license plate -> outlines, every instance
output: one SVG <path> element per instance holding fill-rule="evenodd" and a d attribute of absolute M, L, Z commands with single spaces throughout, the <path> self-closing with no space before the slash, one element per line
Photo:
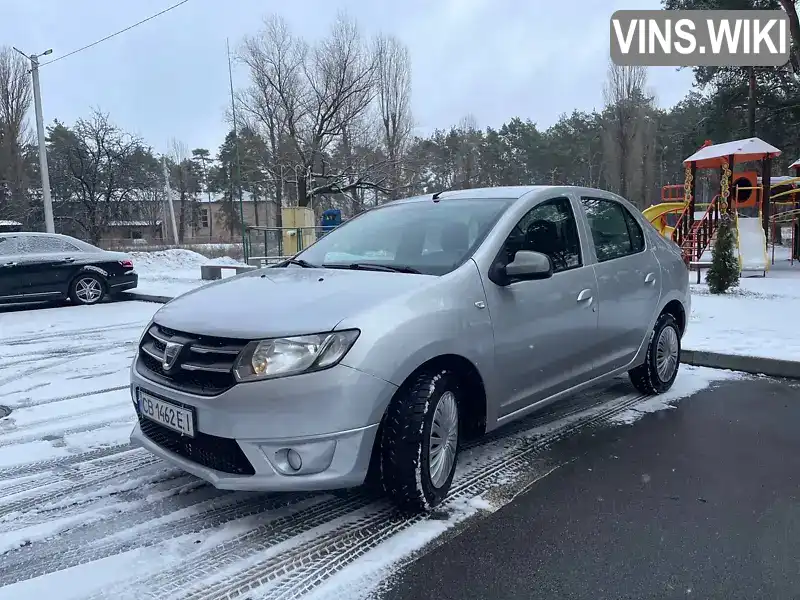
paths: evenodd
<path fill-rule="evenodd" d="M 173 430 L 193 438 L 195 434 L 194 425 L 194 415 L 192 411 L 175 405 L 171 403 L 155 397 L 139 390 L 139 407 L 142 415 L 151 420 Z"/>

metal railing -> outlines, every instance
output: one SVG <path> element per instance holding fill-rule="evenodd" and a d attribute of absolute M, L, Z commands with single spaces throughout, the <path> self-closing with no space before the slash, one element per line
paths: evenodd
<path fill-rule="evenodd" d="M 335 228 L 318 226 L 310 227 L 276 227 L 248 226 L 246 230 L 246 256 L 249 264 L 258 266 L 274 264 L 290 258 L 313 244 Z"/>

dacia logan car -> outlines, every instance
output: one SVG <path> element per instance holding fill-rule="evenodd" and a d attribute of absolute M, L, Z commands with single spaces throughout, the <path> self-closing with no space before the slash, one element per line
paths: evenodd
<path fill-rule="evenodd" d="M 609 192 L 589 188 L 534 186 L 450 191 L 394 201 L 367 211 L 336 228 L 288 261 L 204 286 L 164 304 L 144 331 L 131 370 L 131 392 L 138 419 L 131 441 L 221 489 L 277 491 L 328 490 L 359 486 L 375 473 L 385 491 L 403 507 L 424 511 L 442 502 L 451 486 L 461 442 L 523 417 L 555 401 L 627 371 L 635 388 L 651 395 L 669 390 L 679 370 L 681 343 L 690 309 L 687 269 L 677 245 L 661 236 L 629 202 Z"/>

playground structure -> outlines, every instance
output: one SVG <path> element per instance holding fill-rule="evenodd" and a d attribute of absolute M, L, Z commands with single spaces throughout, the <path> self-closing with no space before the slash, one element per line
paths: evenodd
<path fill-rule="evenodd" d="M 792 261 L 800 259 L 800 159 L 791 166 L 796 176 L 771 177 L 771 160 L 781 154 L 780 150 L 758 138 L 749 138 L 715 145 L 708 142 L 691 156 L 684 160 L 685 174 L 684 184 L 672 184 L 662 187 L 661 202 L 644 209 L 643 214 L 664 236 L 676 242 L 680 247 L 687 265 L 698 273 L 698 283 L 701 269 L 709 267 L 712 259 L 712 246 L 721 215 L 727 213 L 733 218 L 736 228 L 740 271 L 760 272 L 765 276 L 774 260 L 775 241 L 781 229 L 788 224 L 791 229 Z M 719 169 L 721 191 L 708 202 L 696 202 L 696 174 L 698 169 Z M 760 162 L 760 174 L 756 171 L 734 171 L 736 164 Z M 772 242 L 772 260 L 768 254 L 768 242 Z"/>

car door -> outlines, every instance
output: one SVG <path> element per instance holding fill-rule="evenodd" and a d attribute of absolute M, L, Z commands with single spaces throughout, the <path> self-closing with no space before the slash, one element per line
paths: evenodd
<path fill-rule="evenodd" d="M 40 292 L 57 292 L 66 294 L 71 280 L 80 267 L 80 264 L 86 253 L 63 237 L 53 236 L 38 236 L 34 239 L 36 251 L 45 258 L 41 272 L 41 281 L 39 282 Z"/>
<path fill-rule="evenodd" d="M 70 262 L 70 253 L 66 252 L 67 248 L 62 244 L 60 239 L 54 236 L 38 235 L 23 235 L 18 237 L 18 242 L 20 254 L 17 269 L 23 282 L 22 293 L 32 299 L 46 299 L 61 296 L 66 293 L 66 285 L 62 280 L 68 276 L 64 269 L 71 269 Z"/>
<path fill-rule="evenodd" d="M 20 257 L 18 253 L 17 236 L 12 234 L 4 234 L 0 233 L 0 302 L 9 301 L 22 294 L 23 281 L 19 271 L 18 265 Z"/>
<path fill-rule="evenodd" d="M 596 258 L 595 269 L 599 291 L 600 304 L 598 334 L 600 346 L 598 353 L 598 370 L 605 372 L 626 366 L 634 359 L 644 339 L 652 327 L 661 293 L 661 277 L 660 266 L 652 248 L 648 248 L 644 232 L 637 220 L 624 204 L 610 198 L 583 196 L 581 201 L 592 240 Z"/>
<path fill-rule="evenodd" d="M 592 368 L 598 314 L 596 301 L 597 287 L 593 267 L 584 263 L 581 239 L 575 216 L 575 205 L 568 196 L 560 196 L 537 203 L 518 222 L 505 241 L 496 259 L 508 265 L 518 250 L 529 250 L 544 253 L 550 257 L 554 272 L 551 278 L 531 281 L 517 281 L 505 286 L 496 285 L 487 276 L 484 285 L 495 336 L 495 358 L 501 397 L 497 420 L 507 419 L 552 395 L 585 381 Z"/>

